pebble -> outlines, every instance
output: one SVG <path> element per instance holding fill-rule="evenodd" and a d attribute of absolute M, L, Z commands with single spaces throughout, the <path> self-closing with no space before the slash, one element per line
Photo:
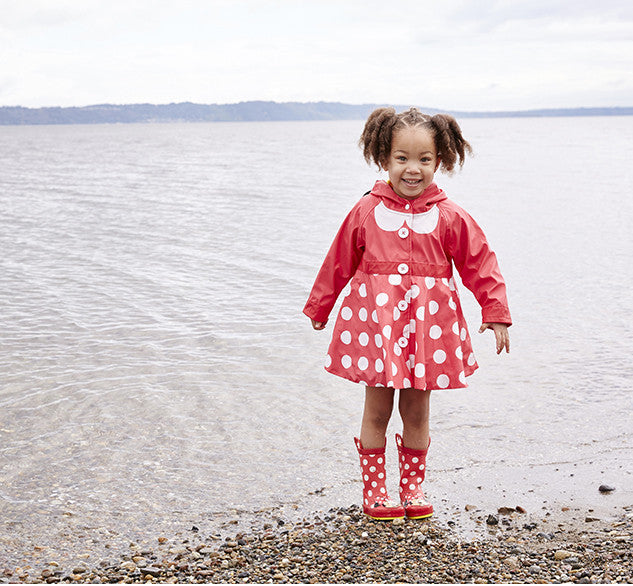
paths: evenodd
<path fill-rule="evenodd" d="M 599 486 L 599 491 L 602 493 L 607 493 L 611 492 L 615 490 L 615 487 L 608 485 L 604 484 Z"/>
<path fill-rule="evenodd" d="M 482 527 L 479 534 L 467 538 L 446 522 L 434 520 L 381 523 L 365 518 L 357 506 L 330 510 L 326 523 L 316 517 L 302 522 L 281 524 L 219 540 L 203 533 L 165 536 L 171 546 L 164 548 L 155 536 L 147 535 L 147 542 L 156 545 L 156 551 L 139 544 L 116 560 L 98 561 L 93 565 L 70 566 L 50 567 L 29 576 L 30 566 L 10 569 L 10 575 L 0 573 L 0 581 L 83 583 L 390 583 L 554 583 L 571 581 L 577 583 L 633 583 L 633 557 L 630 553 L 630 544 L 633 537 L 633 517 L 623 516 L 614 523 L 603 521 L 588 526 L 583 523 L 584 517 L 580 512 L 574 522 L 550 527 L 547 540 L 529 528 L 533 523 L 500 525 L 493 530 Z"/>

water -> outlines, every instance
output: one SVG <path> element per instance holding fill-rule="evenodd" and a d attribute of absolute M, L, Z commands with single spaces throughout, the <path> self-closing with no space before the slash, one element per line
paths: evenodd
<path fill-rule="evenodd" d="M 323 122 L 5 127 L 0 130 L 0 272 L 0 518 L 5 527 L 0 538 L 0 562 L 14 563 L 36 543 L 49 555 L 82 542 L 95 551 L 155 533 L 190 529 L 192 523 L 211 533 L 233 518 L 244 524 L 269 515 L 292 516 L 358 502 L 361 490 L 352 438 L 361 422 L 362 388 L 322 371 L 330 332 L 313 332 L 301 309 L 329 243 L 346 212 L 380 175 L 365 164 L 355 144 L 363 122 Z M 633 503 L 631 413 L 633 409 L 633 367 L 630 360 L 633 300 L 632 171 L 633 117 L 615 118 L 464 120 L 461 126 L 477 152 L 458 175 L 435 177 L 448 194 L 478 218 L 497 252 L 508 284 L 513 319 L 511 355 L 495 356 L 491 335 L 476 335 L 479 311 L 467 290 L 461 291 L 480 366 L 467 390 L 435 392 L 432 401 L 432 437 L 428 489 L 443 520 L 470 502 L 484 508 L 519 504 L 535 512 L 568 506 L 600 510 Z M 618 487 L 615 493 L 603 497 L 596 489 L 603 481 Z"/>

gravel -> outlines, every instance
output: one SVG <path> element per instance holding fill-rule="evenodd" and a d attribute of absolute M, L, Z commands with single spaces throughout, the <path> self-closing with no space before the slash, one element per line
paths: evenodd
<path fill-rule="evenodd" d="M 163 535 L 152 538 L 153 545 L 130 544 L 129 551 L 112 560 L 102 560 L 94 565 L 80 564 L 64 568 L 54 561 L 43 569 L 33 570 L 28 564 L 21 568 L 4 568 L 0 560 L 0 583 L 398 583 L 604 583 L 633 583 L 633 507 L 626 507 L 616 519 L 585 521 L 584 515 L 558 522 L 553 519 L 529 518 L 523 509 L 502 507 L 497 511 L 464 512 L 480 523 L 481 529 L 475 536 L 464 537 L 449 524 L 445 525 L 436 520 L 383 522 L 371 521 L 355 506 L 334 509 L 297 522 L 267 523 L 259 529 L 224 537 L 218 534 L 204 535 L 193 526 L 186 536 L 171 537 Z M 489 516 L 497 518 L 497 524 L 489 525 Z"/>

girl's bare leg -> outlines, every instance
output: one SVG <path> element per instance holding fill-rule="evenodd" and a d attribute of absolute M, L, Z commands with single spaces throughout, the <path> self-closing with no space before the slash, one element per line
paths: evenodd
<path fill-rule="evenodd" d="M 360 435 L 360 439 L 364 449 L 383 449 L 387 427 L 393 410 L 394 394 L 394 389 L 382 387 L 371 387 L 367 386 L 365 394 L 365 402 Z"/>
<path fill-rule="evenodd" d="M 401 389 L 399 395 L 399 410 L 403 423 L 403 434 L 402 432 L 403 443 L 407 448 L 423 450 L 427 449 L 429 442 L 429 429 L 430 399 L 431 391 L 427 391 L 410 388 L 411 389 Z"/>

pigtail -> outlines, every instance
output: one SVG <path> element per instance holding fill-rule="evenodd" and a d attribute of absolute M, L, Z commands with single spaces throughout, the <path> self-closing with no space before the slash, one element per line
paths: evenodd
<path fill-rule="evenodd" d="M 435 139 L 438 155 L 441 159 L 441 169 L 446 172 L 451 173 L 454 169 L 456 162 L 461 167 L 464 162 L 466 153 L 472 154 L 472 150 L 471 146 L 465 139 L 462 134 L 461 129 L 454 117 L 447 114 L 435 114 L 430 121 L 435 130 Z"/>
<path fill-rule="evenodd" d="M 363 155 L 368 164 L 374 163 L 381 169 L 388 157 L 391 150 L 391 140 L 393 129 L 398 121 L 398 117 L 394 108 L 384 107 L 375 110 L 371 113 L 367 120 L 362 134 L 359 141 L 359 145 L 363 150 Z"/>

